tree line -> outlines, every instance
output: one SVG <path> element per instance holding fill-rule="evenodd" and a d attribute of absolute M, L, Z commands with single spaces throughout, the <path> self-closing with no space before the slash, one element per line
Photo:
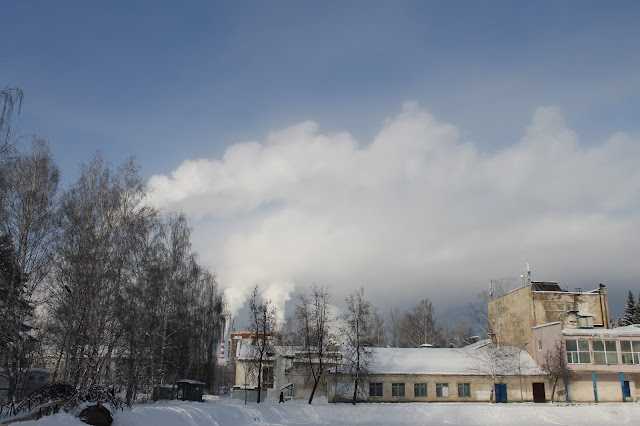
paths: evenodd
<path fill-rule="evenodd" d="M 364 286 L 345 297 L 346 310 L 339 316 L 332 307 L 332 294 L 329 287 L 313 284 L 308 293 L 301 293 L 296 296 L 296 305 L 291 315 L 284 319 L 284 323 L 279 325 L 277 313 L 271 301 L 261 296 L 259 284 L 255 286 L 249 300 L 249 323 L 247 328 L 252 336 L 250 362 L 246 367 L 257 381 L 258 399 L 260 403 L 263 384 L 263 367 L 276 352 L 276 345 L 296 347 L 311 387 L 309 403 L 313 401 L 317 389 L 330 368 L 337 368 L 353 377 L 353 403 L 357 400 L 360 388 L 367 378 L 373 356 L 373 348 L 386 346 L 403 347 L 418 347 L 425 344 L 436 347 L 461 347 L 470 343 L 469 338 L 476 332 L 464 317 L 452 326 L 445 320 L 438 322 L 432 302 L 426 297 L 408 311 L 402 312 L 396 308 L 391 310 L 386 323 L 379 311 L 366 296 Z"/>
<path fill-rule="evenodd" d="M 77 179 L 66 189 L 59 188 L 60 172 L 45 140 L 34 137 L 28 149 L 23 149 L 10 124 L 11 116 L 20 110 L 23 95 L 19 89 L 1 90 L 2 113 L 0 120 L 0 334 L 0 369 L 10 376 L 9 398 L 32 365 L 46 365 L 53 369 L 54 379 L 64 380 L 79 388 L 97 383 L 125 390 L 129 401 L 139 390 L 149 391 L 153 384 L 171 383 L 182 378 L 196 378 L 213 387 L 217 350 L 224 324 L 224 303 L 214 274 L 201 266 L 190 242 L 191 232 L 184 214 L 166 214 L 147 203 L 147 189 L 133 158 L 114 169 L 98 154 L 80 168 Z"/>

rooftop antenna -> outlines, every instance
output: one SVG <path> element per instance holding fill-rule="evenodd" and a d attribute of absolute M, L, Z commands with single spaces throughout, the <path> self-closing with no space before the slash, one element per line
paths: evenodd
<path fill-rule="evenodd" d="M 527 261 L 527 266 L 526 264 L 527 269 L 526 274 L 526 283 L 527 285 L 531 285 L 531 272 L 530 268 L 529 261 Z"/>

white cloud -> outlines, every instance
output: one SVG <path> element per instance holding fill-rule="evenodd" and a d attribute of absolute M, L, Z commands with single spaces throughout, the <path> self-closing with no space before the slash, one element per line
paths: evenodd
<path fill-rule="evenodd" d="M 372 142 L 361 145 L 347 133 L 322 134 L 314 122 L 305 122 L 268 135 L 265 141 L 230 145 L 221 160 L 184 161 L 170 176 L 153 176 L 149 183 L 156 203 L 170 209 L 184 210 L 195 220 L 194 244 L 204 262 L 217 271 L 232 311 L 237 312 L 251 288 L 259 282 L 267 296 L 282 309 L 294 290 L 301 290 L 311 283 L 332 284 L 338 298 L 362 285 L 381 308 L 429 297 L 437 303 L 464 305 L 489 279 L 512 273 L 529 258 L 534 266 L 534 278 L 589 280 L 592 276 L 631 277 L 639 251 L 635 236 L 639 235 L 640 145 L 623 134 L 615 134 L 599 145 L 584 146 L 556 108 L 538 108 L 522 139 L 497 153 L 479 152 L 473 143 L 462 141 L 455 126 L 440 122 L 416 103 L 406 103 L 399 115 L 386 121 Z"/>

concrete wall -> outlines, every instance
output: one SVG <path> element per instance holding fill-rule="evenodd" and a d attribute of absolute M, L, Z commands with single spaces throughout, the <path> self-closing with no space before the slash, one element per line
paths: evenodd
<path fill-rule="evenodd" d="M 622 387 L 619 373 L 606 373 L 596 372 L 596 382 L 598 398 L 598 402 L 622 402 Z M 595 402 L 594 388 L 593 387 L 592 373 L 573 373 L 569 381 L 569 398 L 570 402 Z M 631 393 L 631 398 L 627 398 L 627 402 L 634 402 L 638 400 L 637 391 L 638 375 L 625 374 L 623 379 L 629 381 Z"/>
<path fill-rule="evenodd" d="M 545 358 L 545 354 L 549 351 L 553 351 L 558 350 L 558 345 L 562 340 L 562 324 L 556 322 L 548 325 L 536 327 L 532 329 L 532 337 L 531 348 L 533 351 L 532 356 L 538 365 L 543 365 Z"/>
<path fill-rule="evenodd" d="M 359 400 L 367 402 L 490 402 L 493 397 L 493 385 L 489 377 L 477 375 L 434 375 L 412 374 L 379 374 L 370 376 L 367 382 L 363 384 L 359 396 Z M 507 384 L 508 402 L 533 401 L 532 383 L 541 382 L 545 383 L 545 396 L 548 401 L 551 395 L 551 390 L 544 376 L 522 376 L 521 381 L 519 375 L 502 377 L 500 382 Z M 328 400 L 333 402 L 337 389 L 337 401 L 350 401 L 353 394 L 353 386 L 348 377 L 342 375 L 336 378 L 330 377 L 328 384 Z M 369 382 L 373 383 L 378 382 L 383 384 L 383 397 L 369 397 Z M 427 397 L 415 397 L 414 392 L 414 383 L 427 383 Z M 405 397 L 392 396 L 392 383 L 405 383 Z M 437 397 L 436 383 L 449 383 L 449 397 Z M 471 397 L 458 397 L 458 383 L 470 383 Z M 522 382 L 522 393 L 520 386 Z"/>
<path fill-rule="evenodd" d="M 517 347 L 524 347 L 533 356 L 531 349 L 532 345 L 531 338 L 531 329 L 534 325 L 533 320 L 532 307 L 531 286 L 523 286 L 505 294 L 488 302 L 490 326 L 499 344 Z M 530 343 L 525 346 L 528 341 Z"/>
<path fill-rule="evenodd" d="M 571 292 L 540 292 L 536 291 L 532 292 L 534 311 L 534 326 L 557 321 L 564 322 L 565 328 L 578 328 L 578 324 L 575 317 L 572 318 L 567 315 L 570 310 L 586 312 L 594 315 L 594 326 L 602 328 L 610 328 L 606 292 L 603 286 L 601 291 L 581 293 Z"/>
<path fill-rule="evenodd" d="M 294 362 L 289 358 L 279 357 L 277 362 L 274 360 L 268 360 L 263 364 L 263 368 L 269 366 L 275 367 L 274 374 L 274 388 L 267 389 L 266 398 L 278 398 L 280 388 L 289 383 L 293 383 L 293 397 L 296 399 L 307 399 L 310 395 L 313 385 L 313 378 L 306 374 L 306 369 L 303 363 Z M 257 363 L 237 359 L 236 364 L 236 372 L 235 385 L 246 385 L 250 387 L 257 386 Z M 333 364 L 328 364 L 324 373 L 319 382 L 314 396 L 327 396 L 327 382 L 330 374 L 329 370 Z"/>
<path fill-rule="evenodd" d="M 569 374 L 569 402 L 595 402 L 592 373 L 596 371 L 596 382 L 599 402 L 622 402 L 622 389 L 620 377 L 621 371 L 625 381 L 629 381 L 631 396 L 627 401 L 634 401 L 638 400 L 636 386 L 640 381 L 640 365 L 632 364 L 622 364 L 621 351 L 617 342 L 618 364 L 604 365 L 594 363 L 594 355 L 590 342 L 591 364 L 568 364 Z M 544 361 L 543 352 L 548 348 L 555 351 L 555 345 L 560 339 L 565 340 L 570 339 L 599 340 L 600 335 L 589 334 L 589 330 L 584 330 L 584 334 L 568 335 L 562 335 L 562 324 L 554 323 L 547 326 L 533 328 L 534 339 L 543 341 L 543 351 L 538 351 L 534 357 L 538 364 L 542 365 Z M 638 340 L 636 336 L 630 337 L 622 335 L 612 339 L 617 341 L 626 340 Z M 560 392 L 556 392 L 558 397 L 564 396 L 564 379 L 557 385 Z M 562 346 L 566 349 L 566 342 Z M 564 400 L 564 397 L 556 400 Z"/>
<path fill-rule="evenodd" d="M 578 323 L 575 315 L 569 315 L 570 310 L 590 313 L 594 315 L 594 328 L 610 328 L 608 304 L 605 286 L 591 292 L 581 292 L 531 291 L 531 286 L 526 285 L 505 294 L 488 302 L 490 326 L 500 344 L 523 348 L 538 362 L 538 342 L 541 336 L 534 336 L 533 327 L 555 322 L 561 322 L 565 328 L 578 328 Z"/>
<path fill-rule="evenodd" d="M 249 386 L 257 386 L 257 370 L 258 362 L 249 362 L 245 360 L 237 360 L 236 364 L 236 368 L 235 385 L 242 385 L 246 384 Z M 275 360 L 267 360 L 263 362 L 263 369 L 270 366 L 275 368 L 276 362 Z"/>

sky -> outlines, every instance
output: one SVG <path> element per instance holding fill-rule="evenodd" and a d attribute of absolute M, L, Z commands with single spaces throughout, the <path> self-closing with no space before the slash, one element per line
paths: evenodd
<path fill-rule="evenodd" d="M 465 313 L 478 292 L 487 288 L 491 279 L 521 276 L 528 260 L 534 280 L 558 281 L 564 288 L 588 290 L 606 284 L 614 317 L 622 313 L 628 289 L 639 294 L 640 182 L 640 78 L 640 3 L 633 1 L 480 1 L 270 1 L 108 2 L 3 1 L 0 30 L 0 87 L 21 87 L 26 97 L 16 123 L 26 140 L 32 135 L 46 138 L 61 169 L 63 185 L 74 181 L 80 167 L 98 150 L 115 166 L 135 155 L 158 207 L 187 212 L 200 262 L 215 272 L 233 313 L 239 312 L 248 292 L 256 283 L 279 308 L 313 283 L 331 286 L 336 305 L 361 286 L 384 314 L 394 305 L 404 310 L 426 296 L 433 301 L 438 316 L 451 318 Z"/>

